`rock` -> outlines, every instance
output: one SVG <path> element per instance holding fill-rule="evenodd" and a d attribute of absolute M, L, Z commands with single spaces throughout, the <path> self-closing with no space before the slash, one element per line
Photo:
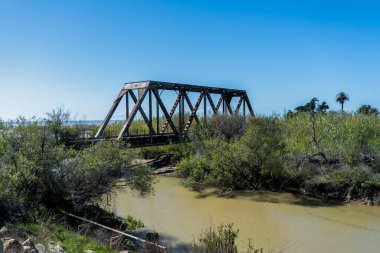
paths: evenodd
<path fill-rule="evenodd" d="M 54 244 L 49 244 L 48 249 L 49 247 L 49 252 L 58 253 L 65 253 L 64 249 L 61 246 L 59 242 L 58 242 Z"/>
<path fill-rule="evenodd" d="M 154 172 L 152 173 L 159 175 L 166 174 L 170 174 L 174 172 L 175 170 L 171 167 L 164 167 L 154 170 Z"/>
<path fill-rule="evenodd" d="M 13 239 L 17 239 L 21 242 L 29 238 L 29 235 L 23 229 L 15 227 L 9 226 L 3 226 L 0 230 L 0 238 L 3 238 L 4 243 L 6 240 Z"/>
<path fill-rule="evenodd" d="M 14 239 L 9 239 L 11 240 L 7 240 L 4 244 L 4 253 L 24 253 L 24 248 L 23 246 L 18 240 Z"/>
<path fill-rule="evenodd" d="M 45 245 L 41 244 L 42 243 L 37 243 L 35 246 L 35 247 L 39 253 L 45 253 L 46 252 L 46 248 Z"/>
<path fill-rule="evenodd" d="M 28 238 L 27 240 L 22 243 L 22 244 L 24 247 L 27 246 L 34 248 L 35 248 L 35 244 L 34 243 L 31 239 L 32 238 Z"/>
<path fill-rule="evenodd" d="M 0 237 L 3 237 L 8 234 L 9 230 L 6 226 L 3 226 L 0 230 Z"/>
<path fill-rule="evenodd" d="M 84 250 L 84 253 L 95 253 L 95 251 L 91 250 Z"/>
<path fill-rule="evenodd" d="M 38 253 L 38 250 L 36 248 L 29 246 L 24 246 L 24 253 Z"/>
<path fill-rule="evenodd" d="M 24 249 L 24 253 L 38 253 L 38 251 L 35 246 L 35 245 L 31 239 L 29 238 L 25 241 L 24 241 L 22 245 L 23 245 Z"/>
<path fill-rule="evenodd" d="M 158 240 L 159 236 L 159 234 L 157 233 L 147 233 L 146 236 L 146 240 L 149 241 L 153 242 Z"/>

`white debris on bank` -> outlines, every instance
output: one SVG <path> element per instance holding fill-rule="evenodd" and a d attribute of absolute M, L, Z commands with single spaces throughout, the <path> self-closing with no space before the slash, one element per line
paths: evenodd
<path fill-rule="evenodd" d="M 34 241 L 35 239 L 31 236 L 23 231 L 19 229 L 13 228 L 9 228 L 5 226 L 0 229 L 0 253 L 59 253 L 65 253 L 65 252 L 60 243 L 61 242 L 50 243 L 46 250 L 46 246 L 40 243 L 35 244 Z"/>

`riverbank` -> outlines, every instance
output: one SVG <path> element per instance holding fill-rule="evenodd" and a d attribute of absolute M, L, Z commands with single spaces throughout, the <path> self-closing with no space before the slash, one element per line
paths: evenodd
<path fill-rule="evenodd" d="M 105 243 L 100 242 L 95 239 L 69 229 L 62 224 L 41 222 L 39 223 L 23 223 L 9 224 L 1 228 L 0 235 L 2 245 L 0 245 L 0 251 L 6 253 L 10 252 L 15 253 L 63 253 L 67 252 L 78 253 L 92 253 L 96 252 L 105 253 L 115 253 L 119 252 L 110 247 Z"/>
<path fill-rule="evenodd" d="M 52 212 L 46 213 L 38 218 L 33 222 L 23 222 L 21 221 L 9 222 L 3 225 L 0 230 L 0 252 L 11 253 L 43 253 L 47 252 L 58 253 L 93 253 L 97 252 L 102 253 L 132 252 L 149 253 L 168 253 L 165 246 L 160 245 L 156 239 L 151 237 L 155 234 L 137 234 L 135 230 L 144 227 L 144 223 L 129 216 L 122 218 L 97 206 L 88 206 L 79 213 L 71 214 L 63 211 L 56 213 Z M 148 250 L 146 249 L 158 248 L 154 250 Z"/>
<path fill-rule="evenodd" d="M 238 116 L 232 117 L 216 116 L 210 119 L 207 125 L 198 125 L 194 130 L 191 141 L 181 144 L 177 148 L 169 147 L 168 150 L 173 149 L 173 157 L 185 184 L 197 190 L 201 190 L 210 186 L 217 189 L 220 195 L 229 196 L 235 191 L 244 190 L 264 190 L 278 192 L 298 192 L 307 195 L 325 199 L 347 202 L 354 200 L 360 200 L 369 205 L 380 205 L 380 155 L 379 151 L 380 139 L 380 117 L 376 115 L 351 114 L 331 112 L 327 113 L 311 112 L 309 113 L 299 113 L 285 117 L 276 116 L 266 117 L 258 117 L 248 120 Z"/>
<path fill-rule="evenodd" d="M 290 185 L 290 187 L 284 186 L 281 190 L 276 188 L 272 189 L 265 187 L 253 189 L 240 189 L 240 191 L 251 192 L 259 191 L 264 192 L 279 192 L 295 194 L 319 199 L 333 203 L 358 203 L 371 206 L 380 206 L 380 185 L 373 185 L 370 189 L 367 187 L 363 187 L 361 191 L 354 191 L 354 187 L 352 187 L 345 192 L 338 188 L 345 187 L 344 185 L 333 184 L 326 182 L 319 182 L 315 180 L 313 181 L 309 181 L 296 189 L 295 185 Z M 133 164 L 142 164 L 151 166 L 155 175 L 176 177 L 182 180 L 183 186 L 201 192 L 206 189 L 213 189 L 213 184 L 192 182 L 187 181 L 182 168 L 178 167 L 173 161 L 172 157 L 175 156 L 176 149 L 181 149 L 180 143 L 176 148 L 167 148 L 163 147 L 157 148 L 144 148 L 140 155 L 139 159 L 134 160 Z M 236 191 L 222 192 L 216 190 L 218 195 L 224 197 L 233 197 Z M 171 153 L 167 151 L 171 149 Z"/>

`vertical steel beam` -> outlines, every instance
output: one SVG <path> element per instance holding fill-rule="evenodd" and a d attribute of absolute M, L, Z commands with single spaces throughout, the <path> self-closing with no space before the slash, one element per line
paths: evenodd
<path fill-rule="evenodd" d="M 243 116 L 245 120 L 246 117 L 246 101 L 244 97 L 243 106 Z"/>
<path fill-rule="evenodd" d="M 129 115 L 129 95 L 127 91 L 125 95 L 126 101 L 125 107 L 126 111 L 126 121 L 128 119 Z"/>
<path fill-rule="evenodd" d="M 184 92 L 181 88 L 180 92 L 180 96 L 181 96 L 180 100 L 179 109 L 179 130 L 180 136 L 182 136 L 184 128 Z"/>
<path fill-rule="evenodd" d="M 205 90 L 201 93 L 203 93 L 203 98 L 204 102 L 203 100 L 204 106 L 204 125 L 208 124 L 207 123 L 207 96 L 205 95 L 206 91 Z"/>
<path fill-rule="evenodd" d="M 227 114 L 226 113 L 226 98 L 224 93 L 223 95 L 223 102 L 222 100 L 223 106 L 222 104 L 223 115 Z"/>
<path fill-rule="evenodd" d="M 152 145 L 153 141 L 153 134 L 152 129 L 153 131 L 152 120 L 152 88 L 149 88 L 149 132 L 150 142 Z"/>
<path fill-rule="evenodd" d="M 160 121 L 159 116 L 160 118 L 159 111 L 159 105 L 157 99 L 156 100 L 156 131 L 158 135 L 159 131 L 159 119 Z M 157 89 L 158 95 L 159 93 Z"/>
<path fill-rule="evenodd" d="M 128 120 L 129 116 L 129 94 L 127 91 L 125 95 L 126 101 L 126 121 Z M 129 130 L 127 130 L 126 133 L 127 137 L 129 134 Z"/>

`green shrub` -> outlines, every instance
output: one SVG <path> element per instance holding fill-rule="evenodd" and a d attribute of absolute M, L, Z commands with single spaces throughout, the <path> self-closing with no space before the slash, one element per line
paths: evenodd
<path fill-rule="evenodd" d="M 128 230 L 135 230 L 141 228 L 142 228 L 144 227 L 144 223 L 141 221 L 136 219 L 129 215 L 128 214 L 127 218 L 125 218 L 123 222 L 127 225 Z"/>
<path fill-rule="evenodd" d="M 144 195 L 151 193 L 153 189 L 154 177 L 149 168 L 142 166 L 134 168 L 129 167 L 132 159 L 132 154 L 120 146 L 119 142 L 107 141 L 100 142 L 80 151 L 68 148 L 61 144 L 64 131 L 59 120 L 36 121 L 19 118 L 14 124 L 6 125 L 0 124 L 0 189 L 0 209 L 4 211 L 4 218 L 7 213 L 11 215 L 32 213 L 36 210 L 63 208 L 69 210 L 80 208 L 84 205 L 99 201 L 106 194 L 112 193 L 115 180 L 125 176 L 127 185 Z"/>
<path fill-rule="evenodd" d="M 358 183 L 362 183 L 366 181 L 370 180 L 370 175 L 367 169 L 357 167 L 355 168 L 344 168 L 338 169 L 334 171 L 330 174 L 331 180 L 330 179 L 331 182 L 342 183 L 351 183 L 349 184 Z"/>
<path fill-rule="evenodd" d="M 191 248 L 192 248 L 192 252 L 197 253 L 239 253 L 236 244 L 236 240 L 238 236 L 239 230 L 233 229 L 233 224 L 226 224 L 228 225 L 220 224 L 217 229 L 210 227 L 207 231 L 200 235 L 200 237 L 192 243 Z M 262 249 L 255 249 L 252 245 L 250 241 L 246 253 L 257 253 L 261 252 L 262 253 Z"/>
<path fill-rule="evenodd" d="M 375 115 L 331 113 L 320 113 L 300 112 L 289 117 L 281 118 L 277 116 L 267 117 L 257 117 L 250 120 L 241 133 L 234 133 L 232 138 L 223 131 L 216 129 L 214 125 L 229 126 L 229 122 L 223 123 L 224 118 L 217 118 L 214 123 L 207 126 L 197 126 L 194 133 L 193 152 L 189 153 L 179 164 L 183 177 L 194 185 L 198 183 L 217 187 L 222 192 L 229 192 L 235 189 L 283 189 L 287 187 L 292 189 L 303 187 L 304 183 L 330 182 L 334 184 L 348 182 L 371 182 L 376 184 L 380 171 L 380 117 Z M 355 183 L 355 187 L 360 187 Z"/>

